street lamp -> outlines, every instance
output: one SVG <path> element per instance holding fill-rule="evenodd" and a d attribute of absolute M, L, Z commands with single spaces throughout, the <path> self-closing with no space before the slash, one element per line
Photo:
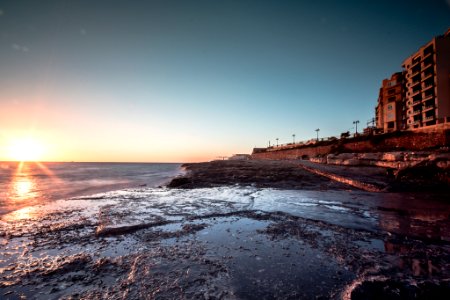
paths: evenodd
<path fill-rule="evenodd" d="M 278 146 L 278 142 L 279 138 L 276 138 L 277 144 L 277 148 Z"/>
<path fill-rule="evenodd" d="M 319 128 L 315 130 L 317 133 L 317 141 L 319 141 L 319 133 L 320 129 Z"/>
<path fill-rule="evenodd" d="M 359 122 L 361 121 L 357 120 L 352 122 L 354 123 L 352 124 L 355 124 L 356 131 L 355 135 L 359 134 L 358 133 L 357 127 Z"/>
<path fill-rule="evenodd" d="M 295 136 L 297 135 L 294 134 L 292 135 L 293 139 L 293 144 L 295 144 Z"/>

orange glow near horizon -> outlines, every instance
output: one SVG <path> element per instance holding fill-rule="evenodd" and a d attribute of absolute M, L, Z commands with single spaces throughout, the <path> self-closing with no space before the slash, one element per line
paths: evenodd
<path fill-rule="evenodd" d="M 7 153 L 8 156 L 11 161 L 17 161 L 22 162 L 26 161 L 28 162 L 33 161 L 37 161 L 41 160 L 45 152 L 45 148 L 43 144 L 39 141 L 35 139 L 30 137 L 20 138 L 14 139 L 9 143 Z"/>
<path fill-rule="evenodd" d="M 70 131 L 65 133 L 49 129 L 32 127 L 31 129 L 23 130 L 14 130 L 4 135 L 3 139 L 0 138 L 0 161 L 35 162 L 112 162 L 173 163 L 198 162 L 214 160 L 219 156 L 229 156 L 235 153 L 246 151 L 245 149 L 235 150 L 233 146 L 217 144 L 210 146 L 204 141 L 189 137 L 195 142 L 189 143 L 185 138 L 169 139 L 159 142 L 159 136 L 142 139 L 141 134 L 133 131 L 119 140 L 115 137 L 101 136 L 91 137 L 89 132 L 84 136 L 78 135 Z"/>

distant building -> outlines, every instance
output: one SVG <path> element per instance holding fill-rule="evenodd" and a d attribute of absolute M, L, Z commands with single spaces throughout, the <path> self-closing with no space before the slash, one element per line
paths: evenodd
<path fill-rule="evenodd" d="M 404 103 L 404 97 L 405 91 L 404 86 L 404 75 L 400 71 L 392 75 L 390 79 L 384 79 L 379 92 L 378 103 L 376 107 L 376 127 L 384 132 L 396 131 L 397 130 L 406 129 L 406 121 L 403 117 L 405 108 Z"/>
<path fill-rule="evenodd" d="M 411 130 L 418 129 L 442 123 L 450 122 L 450 28 L 444 35 L 435 37 L 416 52 L 405 60 L 402 65 L 404 71 L 393 74 L 390 79 L 384 79 L 380 90 L 377 105 L 375 110 L 376 126 L 377 130 L 384 132 L 400 130 Z"/>
<path fill-rule="evenodd" d="M 232 155 L 229 159 L 228 157 L 228 160 L 247 160 L 251 159 L 251 155 L 247 154 L 236 154 Z"/>
<path fill-rule="evenodd" d="M 406 59 L 402 66 L 406 75 L 406 94 L 405 99 L 407 114 L 406 112 L 407 126 L 408 129 L 414 129 L 446 122 L 450 122 L 450 28 L 445 34 L 434 38 L 415 53 Z"/>

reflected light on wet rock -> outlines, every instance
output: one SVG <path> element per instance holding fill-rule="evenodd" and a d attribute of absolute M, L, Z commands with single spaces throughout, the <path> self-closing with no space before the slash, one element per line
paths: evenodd
<path fill-rule="evenodd" d="M 27 207 L 20 209 L 8 214 L 3 217 L 3 220 L 6 222 L 17 221 L 28 219 L 32 219 L 31 218 L 36 215 L 36 207 Z"/>

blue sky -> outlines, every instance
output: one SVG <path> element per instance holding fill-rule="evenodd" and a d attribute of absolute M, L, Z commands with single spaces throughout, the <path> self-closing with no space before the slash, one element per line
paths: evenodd
<path fill-rule="evenodd" d="M 307 140 L 316 136 L 315 129 L 320 127 L 320 137 L 333 136 L 352 129 L 354 120 L 360 120 L 361 128 L 373 117 L 380 84 L 383 79 L 400 70 L 402 61 L 434 36 L 444 33 L 450 25 L 450 2 L 445 0 L 421 1 L 1 1 L 0 6 L 0 151 L 13 136 L 34 135 L 48 145 L 47 160 L 128 161 L 190 161 L 207 160 L 234 153 L 249 153 L 254 146 L 263 146 L 279 137 L 281 143 L 292 141 L 292 134 L 296 134 L 296 140 Z"/>

